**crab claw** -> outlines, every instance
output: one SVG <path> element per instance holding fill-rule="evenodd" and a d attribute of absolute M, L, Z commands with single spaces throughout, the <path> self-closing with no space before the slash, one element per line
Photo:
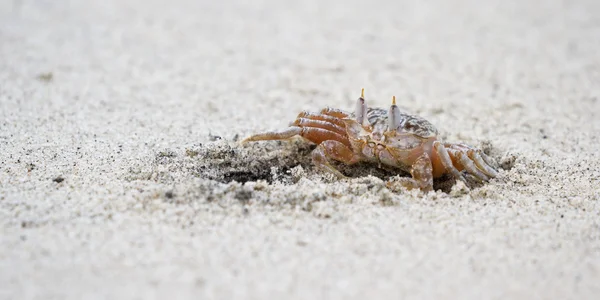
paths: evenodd
<path fill-rule="evenodd" d="M 388 129 L 391 130 L 396 130 L 401 124 L 400 125 L 401 120 L 400 113 L 398 106 L 396 104 L 396 99 L 394 95 L 392 99 L 392 104 L 389 110 L 388 115 Z"/>
<path fill-rule="evenodd" d="M 361 95 L 359 99 L 357 101 L 356 109 L 355 113 L 357 122 L 362 125 L 365 124 L 366 120 L 367 110 L 367 106 L 365 102 L 364 95 L 364 87 L 361 91 Z"/>

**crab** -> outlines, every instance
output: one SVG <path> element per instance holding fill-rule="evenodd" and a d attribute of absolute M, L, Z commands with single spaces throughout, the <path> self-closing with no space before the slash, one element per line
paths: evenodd
<path fill-rule="evenodd" d="M 410 189 L 417 188 L 425 192 L 433 191 L 433 179 L 449 174 L 457 180 L 463 181 L 468 187 L 478 182 L 482 183 L 498 176 L 495 162 L 481 150 L 461 143 L 447 143 L 438 139 L 438 130 L 428 121 L 421 117 L 409 114 L 400 110 L 396 103 L 395 95 L 389 110 L 367 107 L 363 88 L 356 102 L 356 108 L 354 113 L 328 107 L 323 109 L 319 113 L 301 112 L 286 130 L 259 133 L 248 137 L 241 142 L 281 140 L 299 136 L 318 145 L 312 152 L 312 160 L 315 166 L 343 178 L 347 177 L 332 165 L 332 160 L 350 165 L 365 161 L 411 173 L 411 177 L 398 177 L 387 183 L 389 187 L 398 185 Z"/>

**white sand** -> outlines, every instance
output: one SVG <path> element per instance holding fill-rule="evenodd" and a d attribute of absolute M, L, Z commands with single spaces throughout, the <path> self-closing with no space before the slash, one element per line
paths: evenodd
<path fill-rule="evenodd" d="M 600 294 L 600 55 L 600 1 L 422 1 L 409 2 L 295 1 L 182 1 L 55 1 L 6 1 L 0 4 L 0 299 L 147 299 L 174 296 L 193 299 L 353 299 L 446 298 L 473 299 L 593 299 Z M 426 117 L 439 127 L 445 139 L 484 147 L 505 167 L 500 178 L 470 191 L 458 187 L 449 193 L 389 192 L 375 176 L 343 181 L 331 180 L 312 169 L 307 146 L 300 141 L 257 143 L 240 148 L 233 140 L 253 132 L 285 127 L 301 109 L 315 110 L 327 106 L 350 109 L 363 86 L 371 103 L 386 107 L 392 94 L 399 98 L 401 106 Z M 243 185 L 221 181 L 253 177 L 267 180 Z"/>

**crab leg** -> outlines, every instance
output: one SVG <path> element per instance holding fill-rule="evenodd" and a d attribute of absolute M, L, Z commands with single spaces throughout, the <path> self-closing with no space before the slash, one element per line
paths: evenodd
<path fill-rule="evenodd" d="M 498 175 L 497 171 L 492 168 L 488 163 L 486 163 L 478 153 L 480 151 L 470 150 L 466 154 L 474 161 L 478 168 L 482 170 L 488 176 L 493 178 L 498 177 Z"/>
<path fill-rule="evenodd" d="M 498 166 L 494 160 L 493 160 L 482 151 L 480 150 L 478 151 L 481 157 L 482 157 L 486 164 L 495 169 L 499 168 L 498 167 Z"/>
<path fill-rule="evenodd" d="M 467 183 L 466 179 L 464 177 L 454 166 L 446 148 L 445 148 L 443 144 L 438 141 L 434 141 L 433 144 L 434 149 L 440 160 L 445 169 L 449 171 L 455 178 L 464 182 Z"/>
<path fill-rule="evenodd" d="M 293 125 L 298 126 L 303 128 L 308 127 L 322 128 L 339 134 L 341 135 L 345 135 L 346 133 L 345 128 L 344 128 L 333 123 L 328 122 L 320 120 L 311 119 L 305 118 L 299 118 L 294 121 Z"/>
<path fill-rule="evenodd" d="M 243 144 L 252 141 L 279 140 L 287 139 L 298 135 L 314 143 L 318 144 L 328 140 L 335 140 L 349 147 L 350 143 L 346 137 L 333 131 L 321 128 L 311 127 L 304 127 L 291 126 L 287 130 L 279 132 L 269 132 L 256 134 L 244 139 L 241 143 Z"/>
<path fill-rule="evenodd" d="M 319 112 L 322 114 L 330 116 L 337 118 L 346 118 L 349 116 L 348 113 L 342 110 L 329 107 L 323 109 Z"/>
<path fill-rule="evenodd" d="M 256 134 L 248 137 L 241 142 L 243 144 L 252 141 L 276 140 L 287 139 L 293 137 L 302 133 L 302 128 L 294 126 L 291 126 L 286 130 L 278 132 L 268 132 Z"/>
<path fill-rule="evenodd" d="M 488 176 L 487 176 L 477 168 L 473 162 L 467 156 L 464 152 L 460 151 L 452 150 L 448 150 L 451 151 L 456 151 L 452 154 L 459 160 L 462 165 L 470 174 L 474 175 L 477 179 L 485 181 L 489 180 Z"/>
<path fill-rule="evenodd" d="M 335 132 L 325 129 L 321 128 L 309 127 L 303 127 L 300 134 L 303 138 L 307 139 L 316 144 L 320 144 L 326 141 L 330 140 L 334 140 L 339 142 L 348 147 L 350 147 L 350 143 L 346 137 Z"/>
<path fill-rule="evenodd" d="M 494 164 L 493 160 L 483 153 L 483 151 L 479 149 L 475 149 L 467 145 L 463 144 L 445 144 L 450 148 L 463 152 L 466 152 L 468 157 L 475 162 L 478 168 L 488 176 L 494 178 L 498 176 L 497 172 L 494 168 Z"/>
<path fill-rule="evenodd" d="M 415 162 L 412 167 L 410 172 L 418 187 L 425 192 L 433 190 L 433 181 L 432 166 L 431 161 L 427 153 L 423 153 Z"/>
<path fill-rule="evenodd" d="M 326 140 L 319 145 L 312 153 L 312 158 L 313 162 L 316 166 L 332 173 L 341 178 L 345 177 L 342 173 L 333 167 L 329 162 L 329 158 L 339 161 L 346 164 L 353 164 L 359 161 L 360 157 L 354 154 L 352 150 L 347 146 L 340 142 L 336 140 Z"/>
<path fill-rule="evenodd" d="M 332 123 L 341 127 L 345 127 L 345 124 L 341 119 L 327 115 L 321 114 L 317 114 L 308 112 L 304 111 L 306 112 L 301 112 L 297 117 L 297 119 L 302 119 L 300 118 L 315 120 L 319 120 L 327 122 Z"/>
<path fill-rule="evenodd" d="M 396 186 L 399 185 L 409 189 L 419 188 L 424 192 L 428 192 L 433 190 L 433 170 L 431 160 L 427 153 L 422 153 L 413 164 L 410 172 L 413 178 L 396 178 L 390 181 L 386 184 L 389 188 L 396 189 Z"/>

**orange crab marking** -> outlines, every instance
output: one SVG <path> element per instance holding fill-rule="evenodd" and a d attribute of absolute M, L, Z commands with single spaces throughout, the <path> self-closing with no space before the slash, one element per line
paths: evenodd
<path fill-rule="evenodd" d="M 388 110 L 367 107 L 362 88 L 361 97 L 357 99 L 355 112 L 351 113 L 333 108 L 324 108 L 319 113 L 301 112 L 287 130 L 261 133 L 250 136 L 241 142 L 287 139 L 296 136 L 300 136 L 318 145 L 312 153 L 313 163 L 318 167 L 335 174 L 341 178 L 346 177 L 330 164 L 331 159 L 350 165 L 363 161 L 394 167 L 411 174 L 412 178 L 400 178 L 388 183 L 388 185 L 398 183 L 409 189 L 418 188 L 424 191 L 433 191 L 433 179 L 449 174 L 469 185 L 467 178 L 471 181 L 485 182 L 499 175 L 494 167 L 495 163 L 482 150 L 463 144 L 444 143 L 438 140 L 438 131 L 432 124 L 423 118 L 400 111 L 393 96 L 392 104 Z"/>

